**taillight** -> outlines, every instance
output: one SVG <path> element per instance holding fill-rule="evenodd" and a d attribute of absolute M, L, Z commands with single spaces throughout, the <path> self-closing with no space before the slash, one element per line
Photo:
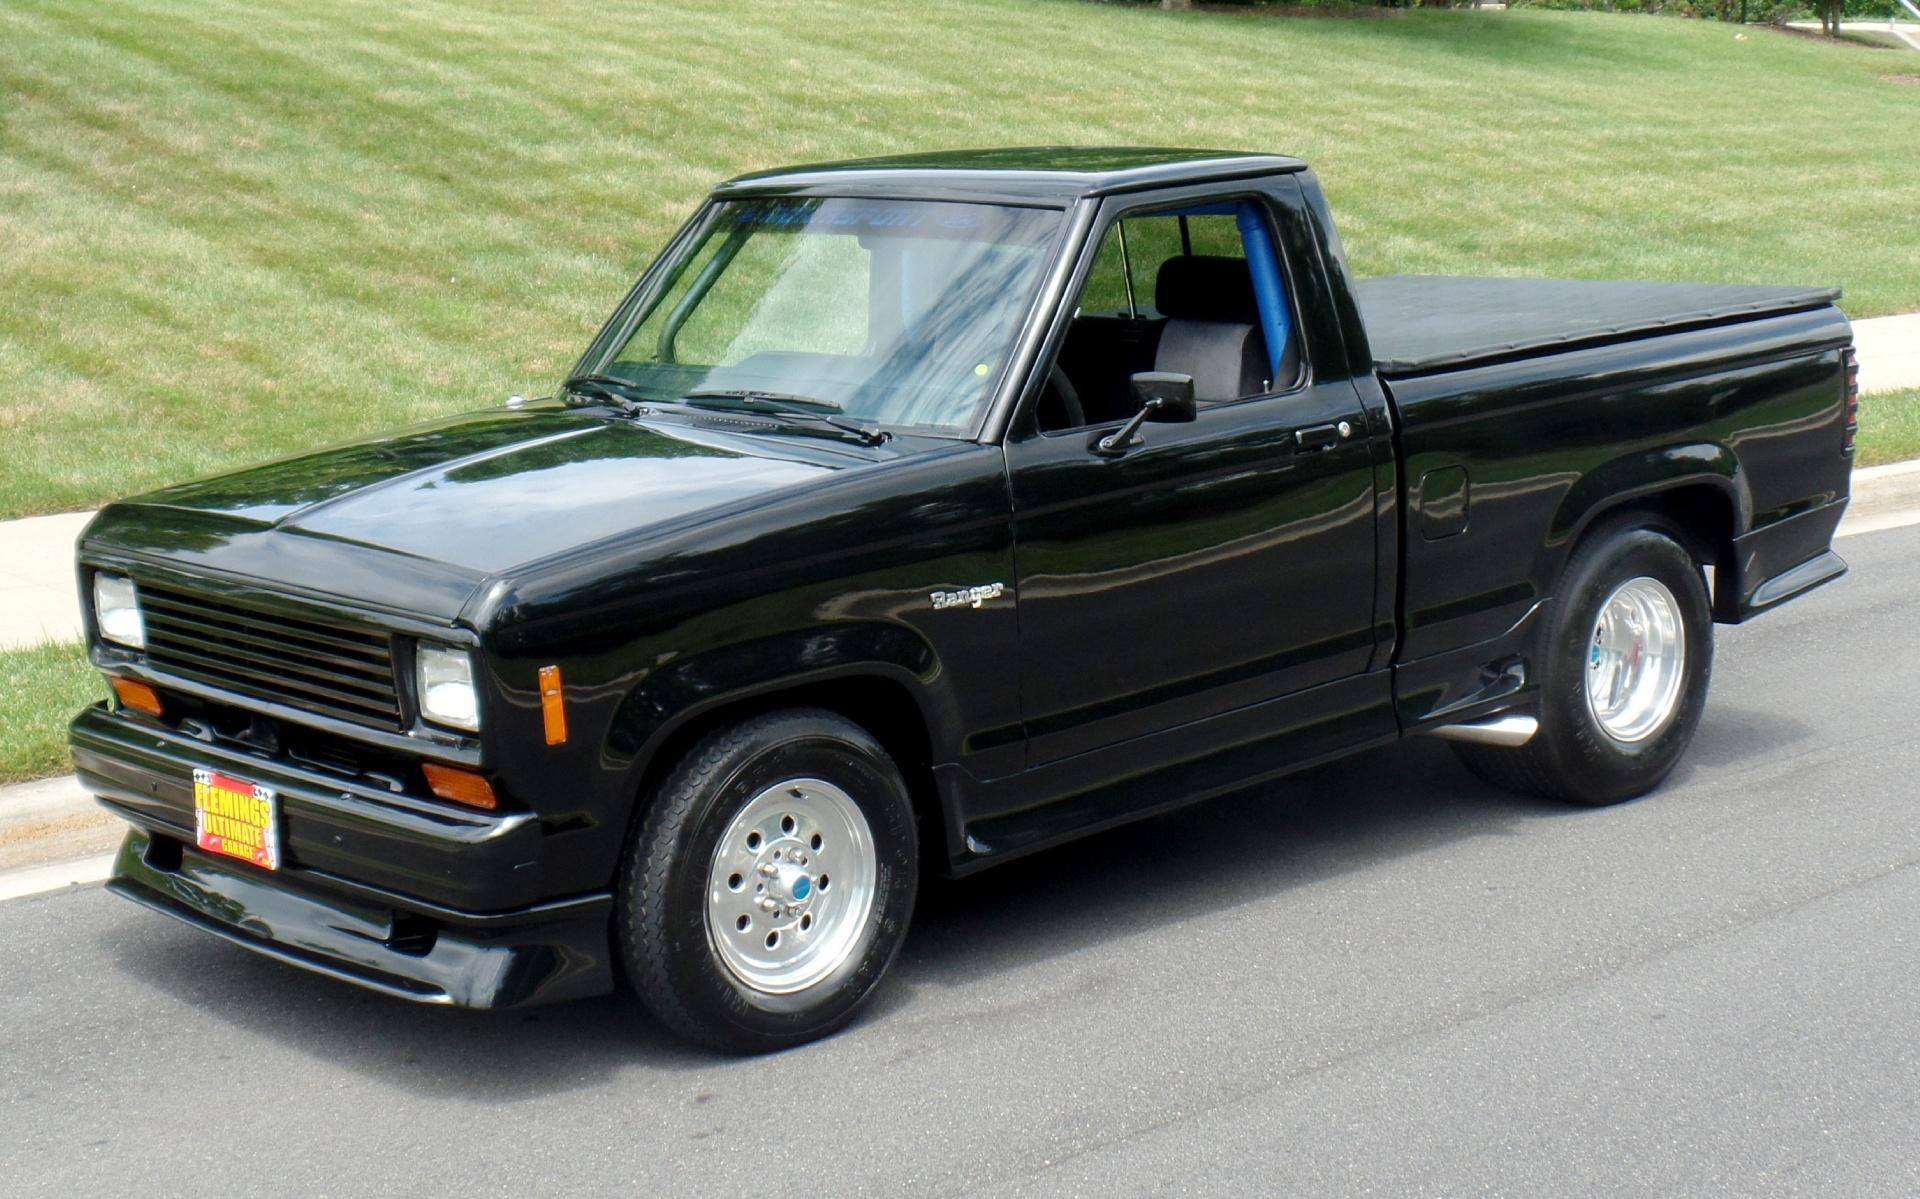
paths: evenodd
<path fill-rule="evenodd" d="M 1843 440 L 1843 454 L 1853 454 L 1859 425 L 1859 390 L 1857 354 L 1853 346 L 1848 346 L 1843 352 L 1843 361 L 1845 376 L 1845 422 Z"/>

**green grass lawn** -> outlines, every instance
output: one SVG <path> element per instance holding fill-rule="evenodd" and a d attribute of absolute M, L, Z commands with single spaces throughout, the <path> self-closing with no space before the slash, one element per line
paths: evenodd
<path fill-rule="evenodd" d="M 58 774 L 71 770 L 66 739 L 67 725 L 84 706 L 106 697 L 106 686 L 78 643 L 0 652 L 0 696 L 6 696 L 6 713 L 0 721 L 0 784 Z"/>
<path fill-rule="evenodd" d="M 1920 389 L 1862 396 L 1859 433 L 1856 442 L 1856 466 L 1869 466 L 1920 458 Z"/>
<path fill-rule="evenodd" d="M 1321 170 L 1357 269 L 1844 284 L 1855 316 L 1920 308 L 1920 223 L 1898 217 L 1920 193 L 1920 157 L 1896 138 L 1912 124 L 1916 91 L 1884 80 L 1892 54 L 1708 22 L 1540 12 L 1409 12 L 1373 20 L 1181 13 L 1067 0 L 717 0 L 706 3 L 310 3 L 280 0 L 7 0 L 0 26 L 0 516 L 62 509 L 550 386 L 671 228 L 718 177 L 781 163 L 943 146 L 1076 142 L 1243 147 L 1299 153 Z"/>

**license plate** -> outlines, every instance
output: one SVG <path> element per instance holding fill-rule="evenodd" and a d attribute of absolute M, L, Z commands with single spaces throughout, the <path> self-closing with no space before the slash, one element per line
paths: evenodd
<path fill-rule="evenodd" d="M 277 870 L 280 864 L 277 795 L 271 789 L 211 770 L 197 769 L 193 771 L 196 842 L 200 849 L 250 862 L 269 870 Z"/>

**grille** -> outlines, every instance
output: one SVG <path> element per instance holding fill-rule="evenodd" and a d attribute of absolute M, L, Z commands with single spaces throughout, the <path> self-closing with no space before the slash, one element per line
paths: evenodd
<path fill-rule="evenodd" d="M 371 727 L 395 729 L 401 724 L 391 648 L 387 635 L 286 616 L 211 598 L 142 584 L 138 589 L 146 630 L 148 661 L 155 670 L 242 696 L 260 699 Z"/>

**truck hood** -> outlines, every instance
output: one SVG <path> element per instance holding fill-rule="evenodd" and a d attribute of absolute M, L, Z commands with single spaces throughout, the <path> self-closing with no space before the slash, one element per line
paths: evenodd
<path fill-rule="evenodd" d="M 452 617 L 480 581 L 519 565 L 621 534 L 667 524 L 898 455 L 896 447 L 873 449 L 811 437 L 736 433 L 701 421 L 646 424 L 553 405 L 480 413 L 146 494 L 110 507 L 90 527 L 82 543 L 89 551 L 163 558 L 177 566 L 272 581 L 429 616 Z"/>

